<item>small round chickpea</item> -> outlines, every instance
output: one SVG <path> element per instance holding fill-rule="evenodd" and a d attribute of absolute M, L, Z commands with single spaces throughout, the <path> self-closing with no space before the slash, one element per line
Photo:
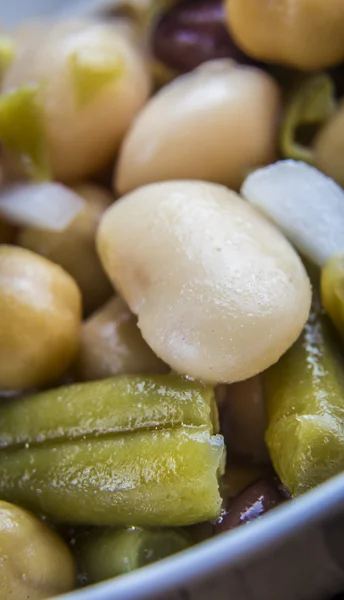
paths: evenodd
<path fill-rule="evenodd" d="M 229 29 L 240 48 L 250 56 L 259 60 L 287 65 L 302 70 L 318 70 L 332 66 L 344 60 L 344 40 L 343 36 L 344 22 L 344 4 L 341 0 L 268 0 L 225 0 L 225 4 Z"/>
<path fill-rule="evenodd" d="M 98 250 L 104 267 L 114 285 L 138 319 L 138 325 L 144 338 L 155 353 L 177 373 L 212 383 L 233 382 L 249 378 L 273 364 L 300 335 L 309 313 L 311 297 L 310 284 L 301 260 L 281 232 L 235 193 L 222 186 L 198 181 L 173 181 L 144 186 L 123 198 L 106 212 L 102 219 L 97 236 Z"/>
<path fill-rule="evenodd" d="M 146 60 L 134 41 L 117 26 L 100 22 L 85 22 L 84 26 L 72 22 L 69 27 L 65 25 L 47 31 L 40 44 L 29 41 L 25 53 L 20 53 L 5 75 L 0 98 L 0 133 L 6 152 L 17 157 L 28 175 L 40 178 L 50 176 L 61 181 L 76 181 L 98 172 L 113 160 L 123 137 L 131 122 L 149 96 L 150 82 Z"/>
<path fill-rule="evenodd" d="M 144 107 L 126 136 L 121 149 L 115 180 L 115 189 L 122 194 L 147 183 L 177 179 L 199 179 L 220 183 L 237 190 L 249 171 L 256 166 L 273 162 L 277 148 L 277 136 L 280 99 L 278 87 L 270 76 L 256 67 L 240 66 L 227 58 L 207 62 L 190 73 L 179 77 L 163 88 Z"/>
<path fill-rule="evenodd" d="M 122 374 L 137 373 L 167 373 L 169 369 L 154 353 L 143 339 L 137 324 L 137 319 L 132 313 L 120 297 L 114 297 L 98 311 L 91 316 L 82 326 L 80 351 L 76 367 L 78 378 L 83 381 L 100 379 Z"/>
<path fill-rule="evenodd" d="M 57 232 L 30 228 L 23 229 L 19 233 L 17 240 L 19 245 L 47 258 L 63 267 L 76 281 L 82 294 L 84 313 L 88 315 L 99 308 L 113 294 L 113 289 L 102 268 L 95 247 L 95 235 L 101 216 L 114 200 L 110 193 L 100 187 L 89 184 L 79 184 L 72 189 L 85 199 L 87 204 L 85 210 L 80 213 L 65 230 Z"/>
<path fill-rule="evenodd" d="M 18 390 L 41 386 L 55 380 L 62 375 L 74 358 L 78 348 L 81 317 L 81 299 L 79 290 L 73 279 L 59 266 L 27 250 L 13 246 L 0 245 L 0 390 Z"/>
<path fill-rule="evenodd" d="M 0 600 L 7 600 L 11 597 L 15 600 L 41 600 L 70 591 L 76 586 L 76 569 L 73 558 L 68 548 L 62 540 L 42 522 L 31 513 L 19 507 L 4 501 L 0 501 L 0 567 L 1 573 Z"/>

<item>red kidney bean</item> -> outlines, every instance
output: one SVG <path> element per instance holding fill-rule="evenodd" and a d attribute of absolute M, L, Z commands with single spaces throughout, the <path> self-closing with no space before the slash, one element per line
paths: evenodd
<path fill-rule="evenodd" d="M 252 62 L 235 44 L 228 32 L 225 23 L 225 18 L 223 6 L 223 0 L 188 0 L 174 6 L 160 18 L 153 33 L 152 45 L 154 56 L 168 67 L 177 71 L 186 72 L 209 60 L 221 58 L 231 58 L 241 63 Z"/>
<path fill-rule="evenodd" d="M 241 525 L 244 525 L 256 519 L 285 501 L 286 498 L 282 495 L 278 485 L 272 480 L 259 480 L 248 487 L 235 498 L 231 501 L 227 511 L 219 520 L 216 525 L 216 533 L 221 533 L 232 529 Z"/>

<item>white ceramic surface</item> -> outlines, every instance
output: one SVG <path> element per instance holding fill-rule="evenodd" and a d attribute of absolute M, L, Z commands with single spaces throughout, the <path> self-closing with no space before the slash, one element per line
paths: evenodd
<path fill-rule="evenodd" d="M 344 555 L 343 551 L 344 527 L 344 474 L 295 501 L 286 504 L 256 522 L 204 543 L 186 552 L 126 576 L 63 596 L 65 600 L 253 600 L 322 600 L 329 594 L 344 589 Z M 0 0 L 0 23 L 11 26 L 29 17 L 92 12 L 100 5 L 108 5 L 108 0 Z"/>

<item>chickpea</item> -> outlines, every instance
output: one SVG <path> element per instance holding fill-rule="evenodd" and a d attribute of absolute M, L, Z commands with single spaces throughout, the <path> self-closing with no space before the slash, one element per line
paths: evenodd
<path fill-rule="evenodd" d="M 76 217 L 66 230 L 58 232 L 28 228 L 22 230 L 18 237 L 18 244 L 30 250 L 47 258 L 63 267 L 76 281 L 82 293 L 84 311 L 86 316 L 99 308 L 113 293 L 112 287 L 103 270 L 96 252 L 95 243 L 95 236 L 97 227 L 102 214 L 114 199 L 107 191 L 97 186 L 89 184 L 81 184 L 74 187 L 74 191 L 83 197 L 87 203 L 86 209 Z"/>
<path fill-rule="evenodd" d="M 15 600 L 41 600 L 72 590 L 76 584 L 76 570 L 72 556 L 68 548 L 61 539 L 42 522 L 38 520 L 35 516 L 19 507 L 4 501 L 0 501 L 0 565 L 1 573 L 0 600 L 7 600 L 11 598 Z"/>
<path fill-rule="evenodd" d="M 229 29 L 240 48 L 255 59 L 287 65 L 303 70 L 314 70 L 326 68 L 340 62 L 344 59 L 344 41 L 342 33 L 344 26 L 344 6 L 342 0 L 275 0 L 225 0 Z"/>
<path fill-rule="evenodd" d="M 290 244 L 275 227 L 235 193 L 219 185 L 194 181 L 174 181 L 145 186 L 128 195 L 108 210 L 103 217 L 97 235 L 98 250 L 106 272 L 134 314 L 138 315 L 138 324 L 144 338 L 155 353 L 175 371 L 208 382 L 234 382 L 253 376 L 275 362 L 299 336 L 309 313 L 311 297 L 310 283 L 302 263 Z"/>
<path fill-rule="evenodd" d="M 51 262 L 27 250 L 13 246 L 1 245 L 0 253 L 0 390 L 17 390 L 40 386 L 53 381 L 62 375 L 73 359 L 77 351 L 80 326 L 81 301 L 79 289 L 74 281 L 63 269 Z"/>
<path fill-rule="evenodd" d="M 344 141 L 343 137 L 344 133 L 344 103 L 342 102 L 333 116 L 320 131 L 317 136 L 314 145 L 314 160 L 316 165 L 320 170 L 333 179 L 344 188 Z"/>
<path fill-rule="evenodd" d="M 276 149 L 277 123 L 280 105 L 279 92 L 276 84 L 266 73 L 254 67 L 239 67 L 232 60 L 222 59 L 206 63 L 187 75 L 181 76 L 165 87 L 147 103 L 126 136 L 121 150 L 114 187 L 122 194 L 147 183 L 175 179 L 199 179 L 217 182 L 238 189 L 248 171 L 260 164 L 268 163 L 274 160 Z"/>
<path fill-rule="evenodd" d="M 57 28 L 49 35 L 50 29 L 39 45 L 34 43 L 14 61 L 4 78 L 0 103 L 0 134 L 7 152 L 17 155 L 30 175 L 43 177 L 48 174 L 62 181 L 78 180 L 97 172 L 113 160 L 122 139 L 131 122 L 147 99 L 150 89 L 150 82 L 145 58 L 130 38 L 115 25 L 98 22 L 90 22 L 84 26 L 74 25 Z"/>
<path fill-rule="evenodd" d="M 165 373 L 170 369 L 156 356 L 143 339 L 137 324 L 137 319 L 130 311 L 121 298 L 117 297 L 112 299 L 103 307 L 89 318 L 83 325 L 81 335 L 81 345 L 77 368 L 78 375 L 81 380 L 95 380 L 110 377 L 121 374 L 138 373 Z"/>

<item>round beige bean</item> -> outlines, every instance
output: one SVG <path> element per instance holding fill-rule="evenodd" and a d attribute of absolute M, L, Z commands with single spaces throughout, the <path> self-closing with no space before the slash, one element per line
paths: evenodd
<path fill-rule="evenodd" d="M 95 246 L 95 235 L 101 217 L 104 212 L 114 200 L 110 193 L 100 187 L 89 184 L 81 184 L 74 187 L 74 191 L 86 200 L 87 206 L 64 231 L 54 232 L 29 228 L 23 229 L 18 236 L 18 244 L 34 252 L 47 258 L 63 267 L 76 281 L 82 293 L 84 313 L 88 315 L 99 308 L 113 293 L 112 287 L 100 263 Z"/>
<path fill-rule="evenodd" d="M 280 99 L 278 87 L 270 76 L 256 67 L 240 66 L 227 58 L 208 62 L 186 75 L 181 76 L 166 86 L 148 102 L 138 116 L 123 143 L 114 180 L 115 189 L 122 194 L 147 183 L 177 179 L 200 179 L 224 184 L 234 189 L 238 189 L 249 171 L 256 166 L 273 162 L 276 155 L 276 139 L 280 106 Z"/>
<path fill-rule="evenodd" d="M 75 282 L 63 269 L 51 262 L 27 250 L 18 247 L 2 245 L 0 251 L 0 390 L 18 390 L 40 386 L 54 381 L 62 375 L 74 358 L 78 348 L 81 316 L 81 299 L 79 290 Z"/>
<path fill-rule="evenodd" d="M 125 32 L 115 25 L 98 22 L 81 24 L 73 23 L 69 26 L 57 27 L 43 38 L 40 44 L 34 43 L 18 56 L 4 78 L 2 90 L 5 94 L 0 105 L 0 135 L 8 152 L 15 152 L 23 161 L 24 166 L 31 165 L 33 172 L 50 172 L 54 178 L 63 181 L 79 180 L 99 171 L 113 160 L 124 135 L 136 114 L 147 100 L 150 90 L 150 79 L 144 55 Z M 13 135 L 13 120 L 22 124 Z"/>
<path fill-rule="evenodd" d="M 219 185 L 194 181 L 177 181 L 148 185 L 129 194 L 108 210 L 102 219 L 97 238 L 98 248 L 103 265 L 113 283 L 134 313 L 138 315 L 138 324 L 144 338 L 154 352 L 176 372 L 209 382 L 233 382 L 251 377 L 274 363 L 299 336 L 309 313 L 311 297 L 310 284 L 301 260 L 283 235 L 269 222 L 235 193 Z"/>
<path fill-rule="evenodd" d="M 256 59 L 284 64 L 302 70 L 316 70 L 326 68 L 344 60 L 344 40 L 342 35 L 344 24 L 344 6 L 342 0 L 289 0 L 225 0 L 229 29 L 240 48 Z"/>
<path fill-rule="evenodd" d="M 143 339 L 137 324 L 137 319 L 130 311 L 126 304 L 119 296 L 107 302 L 102 308 L 91 316 L 82 326 L 80 351 L 76 367 L 78 378 L 83 381 L 101 379 L 122 374 L 137 373 L 167 373 L 169 369 L 154 353 Z"/>
<path fill-rule="evenodd" d="M 76 569 L 73 558 L 68 548 L 62 540 L 42 522 L 29 512 L 5 501 L 0 501 L 0 563 L 1 573 L 0 600 L 7 600 L 11 598 L 15 600 L 42 600 L 72 590 L 76 585 Z"/>

